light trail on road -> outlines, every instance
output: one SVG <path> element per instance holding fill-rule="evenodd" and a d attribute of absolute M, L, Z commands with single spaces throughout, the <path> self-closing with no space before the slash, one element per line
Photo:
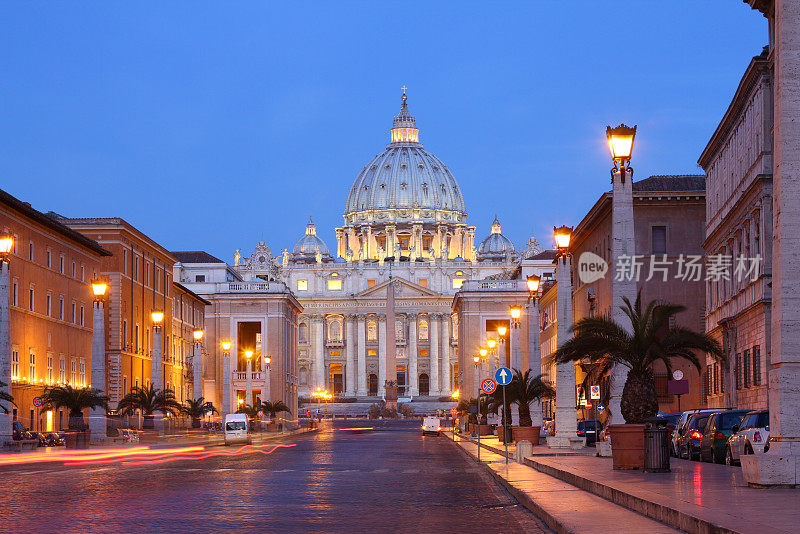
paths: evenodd
<path fill-rule="evenodd" d="M 280 448 L 288 448 L 295 447 L 297 444 L 282 444 L 273 446 L 268 450 L 252 445 L 246 445 L 235 451 L 218 451 L 202 453 L 194 453 L 190 455 L 178 456 L 169 456 L 164 458 L 134 461 L 123 461 L 121 465 L 125 466 L 144 465 L 151 465 L 183 460 L 202 460 L 214 457 L 233 457 L 248 454 L 258 453 L 268 455 Z"/>

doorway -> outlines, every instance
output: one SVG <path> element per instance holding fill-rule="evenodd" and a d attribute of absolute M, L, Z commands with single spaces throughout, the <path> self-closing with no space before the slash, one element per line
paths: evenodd
<path fill-rule="evenodd" d="M 370 374 L 368 378 L 368 396 L 377 396 L 378 392 L 378 378 L 376 374 Z"/>
<path fill-rule="evenodd" d="M 329 383 L 332 388 L 332 393 L 337 396 L 342 394 L 343 390 L 343 364 L 329 364 Z"/>
<path fill-rule="evenodd" d="M 429 396 L 429 377 L 427 374 L 423 373 L 419 375 L 419 392 L 420 396 Z"/>

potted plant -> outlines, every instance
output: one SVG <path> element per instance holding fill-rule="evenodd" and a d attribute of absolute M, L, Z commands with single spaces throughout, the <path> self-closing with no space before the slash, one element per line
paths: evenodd
<path fill-rule="evenodd" d="M 700 372 L 701 364 L 695 351 L 712 354 L 721 360 L 725 357 L 718 342 L 707 335 L 681 327 L 670 326 L 671 319 L 686 308 L 681 305 L 662 304 L 652 301 L 643 310 L 640 291 L 634 304 L 623 297 L 624 305 L 620 307 L 630 321 L 630 332 L 622 325 L 606 317 L 583 318 L 572 326 L 573 338 L 567 341 L 555 352 L 554 359 L 556 363 L 569 363 L 586 359 L 593 364 L 598 364 L 600 376 L 609 373 L 614 365 L 621 365 L 628 368 L 628 375 L 623 389 L 620 409 L 626 425 L 610 425 L 614 469 L 636 469 L 644 467 L 644 421 L 657 415 L 658 405 L 652 370 L 653 363 L 661 361 L 670 375 L 673 357 L 690 361 Z"/>
<path fill-rule="evenodd" d="M 261 411 L 270 415 L 270 421 L 267 426 L 267 431 L 275 431 L 279 430 L 279 425 L 276 420 L 277 413 L 284 412 L 291 413 L 289 408 L 281 399 L 273 402 L 269 401 L 264 401 L 261 405 Z"/>
<path fill-rule="evenodd" d="M 500 413 L 500 422 L 497 426 L 497 435 L 500 442 L 512 441 L 506 429 L 511 427 L 511 423 L 510 404 L 511 400 L 507 394 L 505 406 L 503 402 L 502 388 L 497 388 L 492 394 L 488 395 L 488 410 L 492 413 Z"/>
<path fill-rule="evenodd" d="M 187 416 L 191 419 L 191 428 L 201 428 L 201 420 L 208 410 L 206 409 L 204 397 L 200 397 L 197 399 L 188 399 L 184 401 L 185 405 L 181 407 L 181 413 Z M 211 413 L 219 413 L 217 409 L 212 406 Z"/>
<path fill-rule="evenodd" d="M 541 427 L 533 425 L 530 409 L 530 404 L 535 401 L 555 397 L 555 391 L 548 381 L 544 380 L 541 375 L 534 376 L 529 368 L 523 374 L 520 370 L 512 369 L 513 378 L 506 390 L 507 399 L 519 407 L 519 426 L 513 427 L 513 438 L 515 443 L 524 440 L 538 446 Z"/>
<path fill-rule="evenodd" d="M 491 410 L 491 402 L 489 396 L 482 393 L 480 395 L 480 416 L 478 430 L 481 436 L 492 435 L 492 427 L 488 423 L 488 415 Z"/>
<path fill-rule="evenodd" d="M 235 413 L 240 413 L 246 415 L 248 420 L 248 426 L 250 431 L 255 431 L 255 422 L 258 418 L 258 413 L 261 408 L 259 404 L 250 405 L 244 403 L 239 405 Z"/>
<path fill-rule="evenodd" d="M 174 392 L 170 389 L 158 390 L 152 384 L 146 387 L 134 386 L 131 392 L 124 396 L 120 401 L 118 405 L 118 412 L 129 416 L 134 414 L 137 410 L 141 411 L 143 418 L 142 429 L 154 429 L 154 416 L 156 412 L 160 412 L 164 415 L 169 414 L 173 415 L 181 411 L 181 406 L 175 399 Z"/>
<path fill-rule="evenodd" d="M 84 420 L 83 410 L 99 407 L 108 408 L 108 397 L 104 396 L 99 390 L 91 388 L 77 388 L 68 385 L 47 388 L 42 396 L 42 410 L 46 411 L 64 408 L 69 410 L 68 429 L 71 431 L 66 434 L 66 448 L 88 448 L 90 440 L 90 432 Z"/>

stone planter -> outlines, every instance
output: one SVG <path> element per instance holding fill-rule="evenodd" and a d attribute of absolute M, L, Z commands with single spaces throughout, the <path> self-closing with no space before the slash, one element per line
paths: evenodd
<path fill-rule="evenodd" d="M 505 443 L 505 427 L 501 425 L 497 425 L 497 433 L 498 439 L 501 443 Z M 513 432 L 513 426 L 512 428 L 512 434 Z"/>
<path fill-rule="evenodd" d="M 538 445 L 539 443 L 540 433 L 541 427 L 535 426 L 528 427 L 512 426 L 513 438 L 515 444 L 522 440 L 529 441 L 533 445 Z"/>
<path fill-rule="evenodd" d="M 644 469 L 644 424 L 622 424 L 620 425 L 611 425 L 608 427 L 611 437 L 611 441 L 613 464 L 613 470 L 619 470 Z"/>
<path fill-rule="evenodd" d="M 277 423 L 268 423 L 266 426 L 266 430 L 269 432 L 277 432 L 279 429 L 279 424 Z"/>
<path fill-rule="evenodd" d="M 479 431 L 481 436 L 493 435 L 491 425 L 487 424 L 482 424 L 480 425 L 479 426 Z"/>
<path fill-rule="evenodd" d="M 82 431 L 69 431 L 65 433 L 65 445 L 67 449 L 85 449 L 89 448 L 91 432 L 89 429 Z"/>

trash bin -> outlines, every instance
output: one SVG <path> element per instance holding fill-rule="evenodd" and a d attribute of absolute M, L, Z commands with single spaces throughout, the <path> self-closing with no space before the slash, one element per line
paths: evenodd
<path fill-rule="evenodd" d="M 644 470 L 647 472 L 670 472 L 669 435 L 668 420 L 660 417 L 655 417 L 645 420 L 644 439 L 645 437 L 645 463 Z"/>

